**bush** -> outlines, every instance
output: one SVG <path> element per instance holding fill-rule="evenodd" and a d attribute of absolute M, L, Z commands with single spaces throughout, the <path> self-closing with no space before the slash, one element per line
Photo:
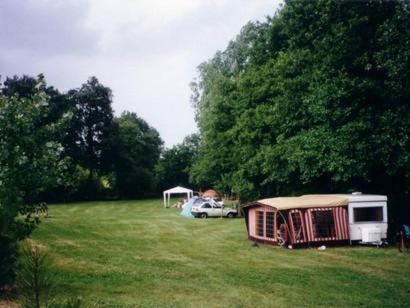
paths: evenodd
<path fill-rule="evenodd" d="M 16 259 L 17 251 L 17 243 L 14 239 L 0 234 L 0 265 L 1 263 L 0 270 L 0 286 L 6 286 L 7 283 L 13 280 L 14 273 L 14 269 L 13 267 Z"/>

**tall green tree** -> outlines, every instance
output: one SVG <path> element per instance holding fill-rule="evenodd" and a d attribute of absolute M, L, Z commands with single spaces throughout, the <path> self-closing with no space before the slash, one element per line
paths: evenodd
<path fill-rule="evenodd" d="M 0 285 L 9 282 L 13 275 L 13 268 L 16 256 L 17 242 L 29 236 L 39 221 L 34 215 L 34 207 L 39 193 L 57 184 L 63 180 L 60 175 L 66 161 L 61 157 L 62 147 L 56 140 L 56 136 L 60 135 L 64 120 L 60 118 L 58 122 L 44 124 L 44 119 L 47 115 L 49 98 L 43 90 L 46 86 L 41 76 L 36 84 L 33 96 L 21 97 L 17 94 L 7 96 L 0 94 Z"/>
<path fill-rule="evenodd" d="M 155 189 L 154 167 L 157 163 L 163 143 L 158 132 L 145 121 L 134 113 L 128 112 L 123 112 L 121 116 L 114 119 L 114 123 L 108 139 L 106 140 L 105 145 L 107 149 L 106 154 L 103 158 L 107 163 L 105 164 L 110 164 L 115 176 L 115 187 L 120 197 L 127 198 L 144 196 L 148 193 L 153 193 Z"/>
<path fill-rule="evenodd" d="M 57 121 L 63 114 L 68 112 L 71 110 L 65 95 L 53 87 L 45 84 L 45 83 L 39 86 L 38 79 L 28 75 L 7 77 L 0 88 L 0 93 L 6 96 L 11 97 L 17 95 L 21 98 L 31 98 L 39 89 L 39 87 L 48 95 L 48 104 L 45 108 L 45 115 L 38 124 L 40 126 L 47 123 L 51 123 Z M 63 134 L 61 137 L 61 143 L 63 140 Z M 45 76 L 40 75 L 42 79 Z"/>
<path fill-rule="evenodd" d="M 226 190 L 231 189 L 244 200 L 265 196 L 314 192 L 340 192 L 355 190 L 388 194 L 392 202 L 392 219 L 401 217 L 407 211 L 404 206 L 409 200 L 410 174 L 409 136 L 410 122 L 409 96 L 410 38 L 410 7 L 407 1 L 339 1 L 321 0 L 311 1 L 291 0 L 286 2 L 282 9 L 264 22 L 249 23 L 224 51 L 216 53 L 213 58 L 199 66 L 199 77 L 194 86 L 193 99 L 202 141 L 199 158 L 192 169 L 192 176 L 197 182 L 205 180 Z"/>
<path fill-rule="evenodd" d="M 43 197 L 48 199 L 57 201 L 75 199 L 87 199 L 101 197 L 102 190 L 99 179 L 107 167 L 102 164 L 103 141 L 107 136 L 111 123 L 112 116 L 111 103 L 111 90 L 100 84 L 96 78 L 92 77 L 81 88 L 71 90 L 66 93 L 61 93 L 53 87 L 42 85 L 42 89 L 49 97 L 48 105 L 44 109 L 45 116 L 36 124 L 40 127 L 56 121 L 65 113 L 72 114 L 66 131 L 62 132 L 57 138 L 62 145 L 65 156 L 70 158 L 65 175 L 67 180 L 64 184 L 45 192 Z M 6 78 L 1 89 L 2 93 L 7 96 L 19 95 L 20 97 L 29 98 L 37 92 L 37 79 L 24 75 Z"/>
<path fill-rule="evenodd" d="M 159 190 L 163 190 L 175 186 L 191 186 L 189 177 L 189 173 L 193 163 L 197 158 L 200 139 L 199 141 L 199 135 L 193 134 L 184 138 L 183 142 L 168 149 L 163 150 L 160 158 L 155 168 L 155 172 Z"/>
<path fill-rule="evenodd" d="M 107 136 L 111 127 L 113 118 L 112 101 L 112 94 L 111 90 L 100 83 L 96 77 L 90 77 L 88 81 L 79 88 L 68 91 L 67 97 L 70 107 L 74 110 L 74 115 L 65 142 L 65 149 L 70 157 L 76 162 L 90 170 L 90 177 L 103 167 L 102 163 L 103 149 L 104 151 L 103 141 Z"/>

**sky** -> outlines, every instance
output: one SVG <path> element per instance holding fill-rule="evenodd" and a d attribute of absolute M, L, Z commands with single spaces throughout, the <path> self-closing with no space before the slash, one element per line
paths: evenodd
<path fill-rule="evenodd" d="M 228 44 L 240 31 L 241 27 L 251 20 L 265 20 L 266 16 L 275 14 L 281 0 L 75 0 L 0 0 L 0 73 L 3 82 L 6 76 L 44 74 L 48 83 L 62 91 L 80 87 L 90 76 L 96 76 L 102 84 L 111 88 L 113 92 L 113 108 L 116 115 L 120 115 L 123 110 L 135 112 L 158 130 L 167 148 L 182 142 L 184 137 L 197 131 L 194 119 L 194 110 L 191 104 L 189 83 L 198 75 L 197 66 L 210 58 L 219 50 L 225 49 Z"/>

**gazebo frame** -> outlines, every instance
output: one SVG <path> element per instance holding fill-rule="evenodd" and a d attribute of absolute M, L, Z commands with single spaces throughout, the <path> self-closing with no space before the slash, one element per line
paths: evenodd
<path fill-rule="evenodd" d="M 163 192 L 164 203 L 164 207 L 166 208 L 170 207 L 170 198 L 172 194 L 186 194 L 187 198 L 187 200 L 190 200 L 193 196 L 193 190 L 189 189 L 179 186 L 172 188 L 167 190 Z"/>

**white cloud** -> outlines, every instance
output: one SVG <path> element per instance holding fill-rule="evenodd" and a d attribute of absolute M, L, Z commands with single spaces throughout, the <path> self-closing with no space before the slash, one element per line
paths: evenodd
<path fill-rule="evenodd" d="M 91 8 L 86 24 L 91 29 L 101 31 L 102 35 L 101 43 L 100 47 L 106 50 L 112 48 L 117 41 L 116 36 L 124 37 L 128 35 L 130 36 L 142 33 L 161 31 L 174 21 L 183 17 L 199 6 L 200 2 L 196 1 L 174 0 L 170 1 L 156 0 L 142 0 L 138 1 L 130 0 L 117 1 L 107 0 L 90 0 Z"/>
<path fill-rule="evenodd" d="M 136 112 L 158 130 L 168 146 L 182 141 L 183 137 L 195 131 L 194 111 L 189 100 L 190 95 L 189 82 L 196 76 L 196 67 L 202 62 L 210 58 L 219 49 L 224 49 L 230 40 L 234 38 L 247 21 L 256 19 L 263 20 L 266 15 L 272 15 L 278 7 L 280 0 L 131 0 L 91 0 L 84 2 L 47 0 L 27 2 L 23 7 L 18 1 L 2 0 L 0 6 L 0 39 L 3 46 L 8 46 L 8 51 L 0 51 L 1 75 L 28 74 L 35 75 L 41 72 L 45 73 L 48 82 L 62 90 L 78 87 L 91 75 L 97 76 L 104 85 L 108 86 L 113 90 L 114 98 L 113 107 L 117 114 L 125 110 Z"/>

